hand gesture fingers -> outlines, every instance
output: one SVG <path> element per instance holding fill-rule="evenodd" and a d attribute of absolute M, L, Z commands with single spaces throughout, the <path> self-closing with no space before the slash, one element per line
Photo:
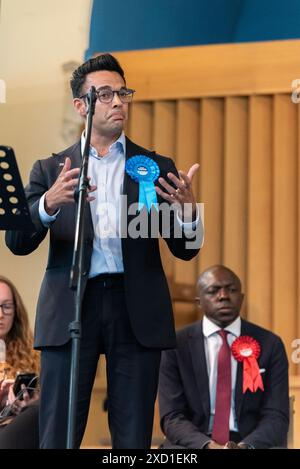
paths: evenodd
<path fill-rule="evenodd" d="M 192 166 L 189 170 L 187 176 L 189 179 L 191 183 L 192 181 L 192 180 L 195 174 L 199 169 L 200 165 L 197 163 L 193 165 Z"/>
<path fill-rule="evenodd" d="M 80 168 L 75 168 L 71 169 L 71 160 L 68 156 L 64 163 L 64 165 L 57 179 L 50 189 L 46 192 L 45 197 L 45 209 L 49 215 L 53 215 L 62 205 L 72 202 L 74 202 L 74 189 L 77 187 Z"/>

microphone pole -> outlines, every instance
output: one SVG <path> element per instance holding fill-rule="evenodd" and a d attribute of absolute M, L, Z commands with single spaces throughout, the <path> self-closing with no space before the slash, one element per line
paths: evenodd
<path fill-rule="evenodd" d="M 86 203 L 86 199 L 89 187 L 88 172 L 88 167 L 90 143 L 93 117 L 97 98 L 96 89 L 92 86 L 86 96 L 88 107 L 85 133 L 86 139 L 82 160 L 78 186 L 74 194 L 77 204 L 76 225 L 72 265 L 70 275 L 70 288 L 76 292 L 75 301 L 75 312 L 74 321 L 69 324 L 69 328 L 72 348 L 71 351 L 71 362 L 69 392 L 68 421 L 67 430 L 67 449 L 75 449 L 76 423 L 78 393 L 79 363 L 81 335 L 81 300 L 83 295 L 82 284 L 84 253 L 84 235 L 85 229 L 84 218 Z"/>

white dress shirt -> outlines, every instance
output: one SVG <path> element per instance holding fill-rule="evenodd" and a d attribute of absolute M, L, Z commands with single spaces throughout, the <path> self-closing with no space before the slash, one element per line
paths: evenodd
<path fill-rule="evenodd" d="M 97 186 L 97 190 L 92 194 L 96 199 L 90 203 L 94 232 L 93 249 L 89 274 L 89 278 L 104 273 L 122 273 L 124 270 L 120 232 L 121 232 L 120 222 L 121 216 L 121 196 L 123 192 L 124 170 L 125 172 L 126 138 L 123 131 L 119 138 L 110 146 L 107 154 L 100 158 L 95 147 L 90 146 L 88 172 L 88 176 L 92 177 L 89 184 Z M 45 211 L 44 204 L 45 193 L 41 198 L 39 204 L 39 212 L 40 218 L 44 226 L 47 227 L 56 220 L 59 210 L 55 214 L 51 216 Z M 196 222 L 188 223 L 183 223 L 177 214 L 178 221 L 187 236 L 194 231 L 200 220 L 200 214 L 198 209 Z M 81 153 L 83 154 L 85 143 L 84 131 L 81 137 Z"/>
<path fill-rule="evenodd" d="M 208 432 L 212 433 L 215 410 L 216 395 L 217 375 L 218 354 L 222 344 L 222 339 L 218 333 L 221 328 L 214 323 L 205 316 L 204 315 L 202 324 L 203 330 L 205 351 L 209 382 L 210 402 L 210 419 Z M 237 362 L 232 355 L 231 360 L 231 387 L 232 385 L 230 417 L 229 425 L 230 431 L 238 432 L 238 428 L 237 424 L 234 399 L 235 397 L 235 390 L 237 371 Z M 241 335 L 241 319 L 239 316 L 235 321 L 228 326 L 224 328 L 228 333 L 227 338 L 229 346 L 231 346 L 235 339 Z"/>

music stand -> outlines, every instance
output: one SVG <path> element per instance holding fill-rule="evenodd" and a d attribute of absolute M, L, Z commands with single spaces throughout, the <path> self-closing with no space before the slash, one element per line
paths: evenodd
<path fill-rule="evenodd" d="M 30 215 L 21 178 L 13 149 L 9 147 L 0 145 L 0 230 L 10 230 L 31 231 L 33 228 L 33 224 Z"/>

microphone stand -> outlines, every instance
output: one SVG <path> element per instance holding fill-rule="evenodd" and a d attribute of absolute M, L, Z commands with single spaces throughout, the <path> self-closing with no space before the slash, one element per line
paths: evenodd
<path fill-rule="evenodd" d="M 71 449 L 75 448 L 76 421 L 78 390 L 79 364 L 81 333 L 81 315 L 82 279 L 84 252 L 84 234 L 85 230 L 84 221 L 84 216 L 89 185 L 88 175 L 88 167 L 90 143 L 93 117 L 97 98 L 96 90 L 93 85 L 86 96 L 88 104 L 87 119 L 85 132 L 86 140 L 82 160 L 78 186 L 74 194 L 77 205 L 76 226 L 72 266 L 70 274 L 70 288 L 76 291 L 75 304 L 75 314 L 74 321 L 69 324 L 69 328 L 72 348 L 71 353 L 71 364 L 70 375 L 69 396 L 67 436 L 67 449 Z"/>

